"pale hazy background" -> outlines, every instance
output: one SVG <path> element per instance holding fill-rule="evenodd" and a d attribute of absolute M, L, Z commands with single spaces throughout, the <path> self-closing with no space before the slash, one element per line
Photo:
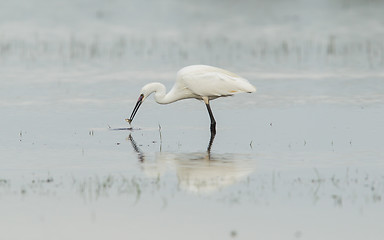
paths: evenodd
<path fill-rule="evenodd" d="M 29 0 L 0 1 L 0 239 L 224 239 L 368 239 L 381 240 L 384 236 L 382 221 L 384 217 L 384 154 L 383 145 L 384 125 L 384 2 L 335 0 L 323 1 L 203 1 L 79 0 L 57 1 Z M 190 64 L 207 64 L 222 67 L 238 73 L 257 87 L 258 92 L 212 101 L 212 107 L 217 123 L 217 135 L 209 155 L 206 151 L 209 140 L 209 119 L 203 103 L 193 100 L 186 100 L 167 105 L 157 105 L 151 97 L 142 105 L 133 124 L 135 131 L 115 131 L 110 129 L 129 127 L 123 119 L 128 118 L 143 84 L 154 81 L 161 81 L 169 88 L 173 85 L 177 69 Z"/>

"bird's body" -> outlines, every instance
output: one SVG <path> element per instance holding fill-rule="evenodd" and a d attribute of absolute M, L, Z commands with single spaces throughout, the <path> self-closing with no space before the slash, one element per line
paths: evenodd
<path fill-rule="evenodd" d="M 204 101 L 207 107 L 211 120 L 211 131 L 215 130 L 215 125 L 216 123 L 209 105 L 209 101 L 221 97 L 231 96 L 237 93 L 246 92 L 250 93 L 256 91 L 256 88 L 245 79 L 229 71 L 220 68 L 204 65 L 191 65 L 178 70 L 176 82 L 172 89 L 167 93 L 164 85 L 160 83 L 149 83 L 142 88 L 140 96 L 130 118 L 126 120 L 130 123 L 132 120 L 142 102 L 152 93 L 155 92 L 155 99 L 158 104 L 167 104 L 184 99 L 193 98 Z"/>

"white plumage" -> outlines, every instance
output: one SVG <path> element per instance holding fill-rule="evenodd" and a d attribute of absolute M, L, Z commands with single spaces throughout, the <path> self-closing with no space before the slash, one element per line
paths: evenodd
<path fill-rule="evenodd" d="M 256 88 L 245 79 L 236 74 L 220 68 L 204 65 L 191 65 L 178 70 L 176 82 L 172 89 L 167 93 L 164 85 L 160 83 L 150 83 L 144 86 L 141 91 L 140 96 L 132 113 L 130 118 L 126 119 L 130 124 L 141 104 L 151 93 L 155 92 L 155 101 L 161 104 L 168 104 L 182 99 L 193 98 L 205 101 L 205 103 L 211 119 L 211 131 L 215 133 L 215 127 L 216 123 L 209 105 L 209 101 L 221 97 L 230 96 L 237 93 L 246 92 L 250 93 L 256 91 Z"/>
<path fill-rule="evenodd" d="M 247 92 L 255 92 L 256 88 L 252 85 L 245 79 L 233 73 L 226 70 L 215 67 L 203 65 L 191 65 L 183 68 L 178 72 L 175 87 L 183 89 L 184 88 L 189 91 L 199 99 L 203 99 L 203 97 L 208 97 L 210 100 L 219 97 L 228 96 L 232 95 L 236 93 Z"/>

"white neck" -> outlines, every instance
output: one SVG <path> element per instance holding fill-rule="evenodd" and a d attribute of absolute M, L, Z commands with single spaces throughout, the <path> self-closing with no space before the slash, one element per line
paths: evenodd
<path fill-rule="evenodd" d="M 145 89 L 148 93 L 147 97 L 148 96 L 152 93 L 155 92 L 155 99 L 157 103 L 162 104 L 166 104 L 174 102 L 180 99 L 172 90 L 170 92 L 166 93 L 166 88 L 163 84 L 159 83 L 150 83 L 146 85 L 142 88 Z"/>

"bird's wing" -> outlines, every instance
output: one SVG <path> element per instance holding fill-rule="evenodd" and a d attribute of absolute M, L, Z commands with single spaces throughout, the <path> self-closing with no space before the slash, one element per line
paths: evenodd
<path fill-rule="evenodd" d="M 212 71 L 206 72 L 196 73 L 192 75 L 185 75 L 181 77 L 185 87 L 195 94 L 201 96 L 213 97 L 226 96 L 232 95 L 236 93 L 245 92 L 253 92 L 256 90 L 247 80 L 229 72 L 231 74 L 227 74 L 226 72 Z"/>

